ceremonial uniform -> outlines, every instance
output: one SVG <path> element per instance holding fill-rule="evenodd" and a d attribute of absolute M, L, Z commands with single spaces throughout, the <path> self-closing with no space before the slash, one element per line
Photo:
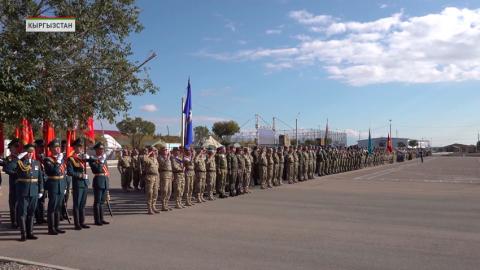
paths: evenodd
<path fill-rule="evenodd" d="M 84 154 L 79 153 L 75 152 L 72 156 L 68 158 L 67 163 L 67 175 L 72 177 L 73 208 L 73 213 L 75 228 L 77 230 L 84 228 L 89 228 L 89 226 L 85 224 L 85 209 L 88 191 L 88 187 L 90 183 L 88 177 L 86 167 L 86 162 L 84 159 Z M 78 140 L 74 142 L 74 146 L 82 146 L 81 142 Z"/>
<path fill-rule="evenodd" d="M 109 173 L 108 166 L 105 155 L 101 155 L 93 158 L 88 159 L 89 165 L 94 175 L 92 185 L 94 193 L 94 201 L 93 206 L 95 225 L 100 226 L 105 225 L 110 223 L 104 220 L 104 213 L 103 206 L 106 200 L 108 200 L 109 180 Z M 94 147 L 94 149 L 103 149 L 104 147 L 102 143 L 97 143 Z"/>
<path fill-rule="evenodd" d="M 40 164 L 37 160 L 24 158 L 17 161 L 18 165 L 16 169 L 17 173 L 17 177 L 15 181 L 15 188 L 17 204 L 16 205 L 17 216 L 21 234 L 21 241 L 25 241 L 27 239 L 38 239 L 33 234 L 34 216 L 38 198 L 43 196 L 43 176 Z M 32 153 L 34 149 L 33 145 L 30 145 Z"/>
<path fill-rule="evenodd" d="M 17 172 L 18 160 L 17 156 L 12 154 L 6 158 L 3 163 L 3 170 L 9 177 L 9 195 L 8 199 L 10 214 L 11 228 L 17 228 L 16 215 L 16 196 L 15 185 L 17 176 Z M 13 147 L 12 141 L 9 145 L 9 147 Z M 15 142 L 18 144 L 18 141 Z"/>
<path fill-rule="evenodd" d="M 160 197 L 162 204 L 162 211 L 166 211 L 171 210 L 168 206 L 168 202 L 170 198 L 172 191 L 172 181 L 173 177 L 172 170 L 172 164 L 170 158 L 160 155 L 158 158 L 160 177 Z"/>

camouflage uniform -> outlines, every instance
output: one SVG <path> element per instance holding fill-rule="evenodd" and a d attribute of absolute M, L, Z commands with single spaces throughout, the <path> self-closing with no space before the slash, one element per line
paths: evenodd
<path fill-rule="evenodd" d="M 206 175 L 206 168 L 205 157 L 203 153 L 197 153 L 197 154 L 194 161 L 195 163 L 195 182 L 197 187 L 196 200 L 199 203 L 204 202 L 206 201 L 203 196 L 203 195 L 205 191 Z"/>
<path fill-rule="evenodd" d="M 206 162 L 206 168 L 207 172 L 206 179 L 206 189 L 208 196 L 208 200 L 214 200 L 214 193 L 216 181 L 216 170 L 215 155 L 212 153 L 211 155 L 207 157 Z"/>
<path fill-rule="evenodd" d="M 238 168 L 238 160 L 235 153 L 232 152 L 235 150 L 230 149 L 230 151 L 227 155 L 228 173 L 228 186 L 227 186 L 229 193 L 230 191 L 230 196 L 234 196 L 236 195 L 235 190 L 235 186 L 237 178 Z"/>
<path fill-rule="evenodd" d="M 168 202 L 172 193 L 172 181 L 173 177 L 172 170 L 172 164 L 170 158 L 161 156 L 158 157 L 158 158 L 160 177 L 160 197 L 162 204 L 162 211 L 167 211 L 172 209 L 168 207 Z"/>
<path fill-rule="evenodd" d="M 267 156 L 266 154 L 267 162 L 267 186 L 268 188 L 272 188 L 273 187 L 272 183 L 273 177 L 274 167 L 274 163 L 271 150 L 270 147 L 267 151 Z"/>
<path fill-rule="evenodd" d="M 259 156 L 259 169 L 261 185 L 261 188 L 264 189 L 267 187 L 267 171 L 268 161 L 265 153 L 262 150 L 262 152 Z"/>
<path fill-rule="evenodd" d="M 285 157 L 283 151 L 284 150 L 279 150 L 278 154 L 277 152 L 278 158 L 278 166 L 279 166 L 277 174 L 278 180 L 278 184 L 281 185 L 283 184 L 284 172 Z"/>
<path fill-rule="evenodd" d="M 227 159 L 224 153 L 217 153 L 216 158 L 217 179 L 217 181 L 216 188 L 220 198 L 224 198 L 226 197 L 225 193 L 225 189 L 227 174 Z"/>
<path fill-rule="evenodd" d="M 237 152 L 236 156 L 238 165 L 237 177 L 235 185 L 236 194 L 239 195 L 243 193 L 243 189 L 244 189 L 243 185 L 245 170 L 245 159 L 243 155 L 241 152 Z"/>
<path fill-rule="evenodd" d="M 174 192 L 175 200 L 175 208 L 179 209 L 184 208 L 183 204 L 182 203 L 182 199 L 184 191 L 185 180 L 184 175 L 184 167 L 182 159 L 178 157 L 172 156 L 171 158 L 173 175 L 175 184 L 175 194 Z"/>
<path fill-rule="evenodd" d="M 248 149 L 244 149 L 244 154 L 243 152 L 245 164 L 245 170 L 244 174 L 243 183 L 244 193 L 250 193 L 249 189 L 251 180 L 252 172 L 252 162 L 253 162 L 252 158 L 248 152 Z"/>
<path fill-rule="evenodd" d="M 148 214 L 158 213 L 158 210 L 156 208 L 156 204 L 158 195 L 159 183 L 159 166 L 158 162 L 156 158 L 152 156 L 146 156 L 144 159 L 145 181 L 145 188 L 148 211 Z"/>
<path fill-rule="evenodd" d="M 192 200 L 192 195 L 194 190 L 195 182 L 195 173 L 194 166 L 193 155 L 186 155 L 183 157 L 183 161 L 185 168 L 185 188 L 184 195 L 185 205 L 187 206 L 191 206 L 193 205 Z"/>

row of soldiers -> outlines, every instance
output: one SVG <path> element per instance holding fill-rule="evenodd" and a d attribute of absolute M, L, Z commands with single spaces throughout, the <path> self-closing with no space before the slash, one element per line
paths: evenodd
<path fill-rule="evenodd" d="M 94 145 L 95 155 L 91 157 L 85 153 L 83 144 L 80 139 L 73 142 L 74 153 L 67 153 L 62 151 L 60 140 L 55 139 L 47 144 L 50 155 L 44 155 L 43 141 L 36 141 L 36 145 L 31 144 L 21 145 L 18 139 L 14 139 L 8 145 L 11 154 L 5 159 L 0 161 L 0 165 L 9 178 L 9 202 L 11 226 L 20 230 L 20 241 L 33 240 L 37 239 L 33 232 L 34 222 L 34 216 L 38 224 L 44 222 L 44 200 L 48 197 L 47 215 L 48 234 L 55 235 L 66 233 L 59 226 L 63 214 L 68 218 L 68 213 L 66 209 L 66 197 L 69 193 L 67 186 L 71 185 L 73 196 L 73 215 L 76 230 L 86 229 L 90 227 L 85 222 L 85 209 L 88 187 L 90 183 L 86 168 L 88 162 L 93 174 L 93 189 L 94 197 L 93 208 L 95 224 L 99 226 L 110 224 L 104 219 L 103 206 L 108 197 L 109 181 L 109 173 L 103 143 L 100 142 Z"/>
<path fill-rule="evenodd" d="M 211 147 L 207 149 L 200 146 L 194 150 L 190 148 L 173 148 L 172 153 L 164 147 L 160 148 L 160 153 L 155 147 L 149 146 L 140 152 L 135 149 L 131 151 L 125 150 L 119 160 L 118 165 L 122 180 L 122 189 L 126 192 L 133 190 L 145 189 L 148 214 L 152 214 L 172 210 L 167 203 L 172 198 L 175 202 L 175 208 L 179 209 L 209 200 L 213 200 L 217 197 L 222 198 L 249 193 L 251 186 L 257 184 L 263 189 L 282 185 L 286 180 L 290 184 L 315 178 L 315 176 L 322 176 L 385 164 L 391 158 L 379 148 L 369 155 L 366 150 L 355 147 L 343 148 L 312 146 L 268 147 L 257 147 L 253 148 L 232 146 L 215 148 Z M 156 205 L 158 196 L 160 196 L 161 208 L 157 209 Z M 129 186 L 133 182 L 134 187 Z"/>

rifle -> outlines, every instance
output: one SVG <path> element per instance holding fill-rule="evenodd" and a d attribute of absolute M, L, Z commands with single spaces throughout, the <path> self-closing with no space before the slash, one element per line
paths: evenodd
<path fill-rule="evenodd" d="M 107 201 L 106 199 L 108 209 L 109 211 L 110 216 L 113 217 L 113 215 L 110 203 L 110 195 L 108 191 L 107 192 Z"/>
<path fill-rule="evenodd" d="M 69 224 L 71 224 L 71 220 L 69 216 L 67 207 L 66 202 L 64 196 L 63 199 L 64 213 L 66 216 Z"/>

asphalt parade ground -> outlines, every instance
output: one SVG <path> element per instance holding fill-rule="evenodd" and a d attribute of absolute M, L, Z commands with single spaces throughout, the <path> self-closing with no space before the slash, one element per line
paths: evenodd
<path fill-rule="evenodd" d="M 251 194 L 203 203 L 184 209 L 148 216 L 142 193 L 122 193 L 119 189 L 119 175 L 115 168 L 111 168 L 113 218 L 108 217 L 109 225 L 76 231 L 64 221 L 61 227 L 67 229 L 67 233 L 59 236 L 48 236 L 46 226 L 36 226 L 35 231 L 39 239 L 35 241 L 18 242 L 19 233 L 8 228 L 8 188 L 5 179 L 0 200 L 0 255 L 79 269 L 317 269 L 413 270 L 427 269 L 438 270 L 480 269 L 480 159 L 473 157 L 429 157 L 423 164 L 418 160 L 323 177 L 292 185 L 285 185 L 266 190 L 255 189 Z M 90 210 L 94 198 L 88 197 L 88 224 L 94 223 Z"/>

